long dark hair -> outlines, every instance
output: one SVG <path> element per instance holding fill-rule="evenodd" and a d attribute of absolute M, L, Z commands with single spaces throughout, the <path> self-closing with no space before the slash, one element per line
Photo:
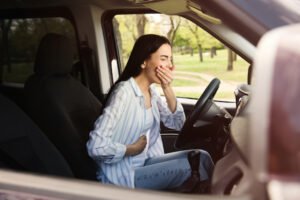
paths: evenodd
<path fill-rule="evenodd" d="M 146 60 L 150 58 L 152 54 L 158 50 L 163 44 L 167 44 L 171 45 L 170 41 L 165 37 L 163 36 L 152 34 L 147 34 L 139 37 L 136 41 L 133 48 L 127 63 L 124 70 L 119 78 L 111 88 L 106 96 L 104 101 L 103 104 L 103 109 L 106 105 L 106 103 L 108 99 L 115 87 L 119 82 L 128 80 L 129 78 L 138 76 L 141 72 L 142 70 L 141 66 L 144 62 Z"/>

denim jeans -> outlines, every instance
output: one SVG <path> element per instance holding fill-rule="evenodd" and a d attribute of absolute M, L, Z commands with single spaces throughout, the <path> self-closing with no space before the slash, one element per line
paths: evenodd
<path fill-rule="evenodd" d="M 179 186 L 187 179 L 191 176 L 191 171 L 187 156 L 191 150 L 186 150 L 177 152 L 169 153 L 158 157 L 150 158 L 146 161 L 144 167 L 139 167 L 135 169 L 135 188 L 156 189 L 156 190 L 163 189 L 167 189 L 174 188 Z M 206 151 L 200 150 L 200 164 L 199 171 L 201 180 L 206 180 L 210 178 L 212 174 L 214 166 L 213 162 L 210 156 Z"/>

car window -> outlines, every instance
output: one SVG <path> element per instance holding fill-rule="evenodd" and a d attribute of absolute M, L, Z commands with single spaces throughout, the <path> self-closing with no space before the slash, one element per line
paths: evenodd
<path fill-rule="evenodd" d="M 241 83 L 247 83 L 247 73 L 249 65 L 247 62 L 211 35 L 192 22 L 182 17 L 176 16 L 171 16 L 159 14 L 120 14 L 113 17 L 113 25 L 116 41 L 119 59 L 120 70 L 122 71 L 127 61 L 135 40 L 141 35 L 152 33 L 166 36 L 171 41 L 173 48 L 173 60 L 176 67 L 174 80 L 172 84 L 177 97 L 181 97 L 197 99 L 202 93 L 208 84 L 214 77 L 218 77 L 221 81 L 220 87 L 216 95 L 215 99 L 222 100 L 234 101 L 234 96 L 233 92 L 237 85 Z M 112 72 L 116 71 L 113 67 Z"/>
<path fill-rule="evenodd" d="M 0 80 L 2 83 L 6 83 L 18 85 L 23 85 L 26 80 L 33 72 L 33 68 L 36 52 L 41 39 L 44 35 L 51 32 L 54 33 L 58 33 L 66 36 L 71 39 L 75 47 L 76 44 L 75 35 L 74 29 L 70 21 L 64 18 L 58 17 L 52 18 L 37 18 L 15 19 L 4 19 L 0 20 Z M 76 52 L 75 59 L 78 57 Z"/>

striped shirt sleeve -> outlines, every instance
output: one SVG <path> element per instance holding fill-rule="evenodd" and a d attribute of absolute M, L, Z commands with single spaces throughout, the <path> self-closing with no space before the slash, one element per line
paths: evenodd
<path fill-rule="evenodd" d="M 117 123 L 119 123 L 122 112 L 125 106 L 126 98 L 126 91 L 116 88 L 109 99 L 108 104 L 104 110 L 102 115 L 99 117 L 95 123 L 94 128 L 90 133 L 90 138 L 87 144 L 88 153 L 94 160 L 98 160 L 102 161 L 107 164 L 114 163 L 122 160 L 125 154 L 126 150 L 126 146 L 117 142 L 113 141 L 112 137 L 115 132 L 115 128 Z"/>
<path fill-rule="evenodd" d="M 184 110 L 181 104 L 177 99 L 176 102 L 176 109 L 174 113 L 172 113 L 168 107 L 167 102 L 162 100 L 163 99 L 159 96 L 158 95 L 157 102 L 158 107 L 160 114 L 161 120 L 164 124 L 166 127 L 180 131 L 186 119 L 185 115 Z"/>

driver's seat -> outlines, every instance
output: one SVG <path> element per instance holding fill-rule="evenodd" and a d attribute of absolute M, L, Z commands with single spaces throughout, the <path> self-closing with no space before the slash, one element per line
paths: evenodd
<path fill-rule="evenodd" d="M 101 104 L 97 98 L 80 82 L 71 76 L 73 57 L 73 50 L 69 39 L 61 35 L 52 33 L 46 35 L 42 40 L 39 47 L 34 68 L 34 74 L 29 78 L 25 84 L 25 93 L 28 113 L 48 137 L 56 146 L 63 155 L 69 164 L 75 176 L 81 179 L 96 180 L 96 167 L 94 161 L 88 156 L 85 145 L 88 139 L 89 132 L 92 128 L 94 122 L 100 113 Z"/>

